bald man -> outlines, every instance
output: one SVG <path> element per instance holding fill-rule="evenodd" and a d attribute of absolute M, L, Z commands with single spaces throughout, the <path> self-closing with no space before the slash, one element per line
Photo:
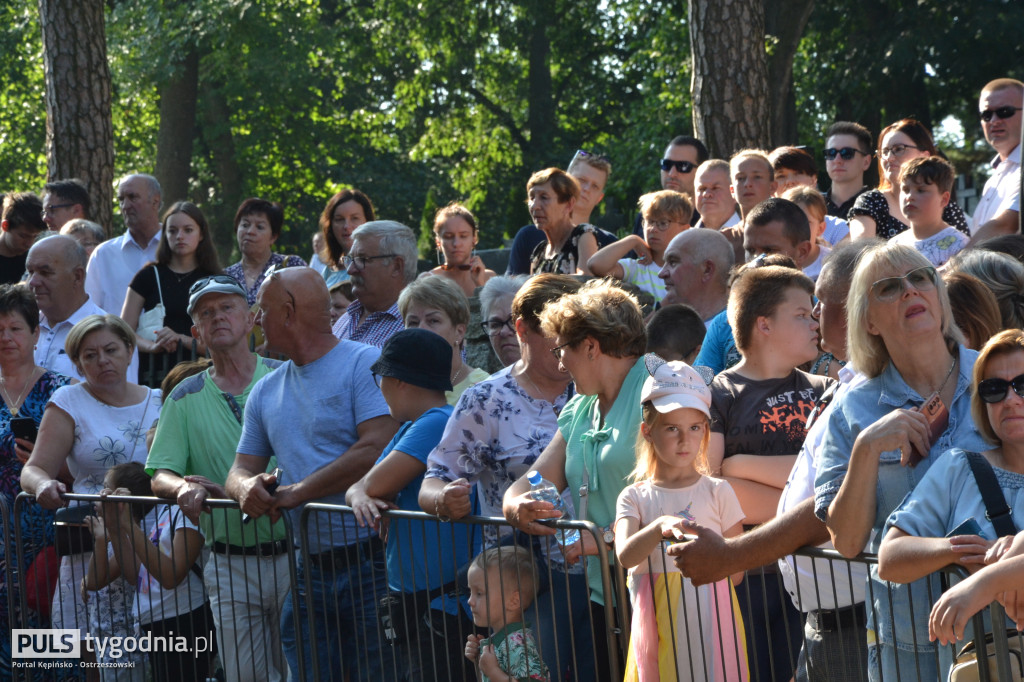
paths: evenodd
<path fill-rule="evenodd" d="M 121 180 L 118 189 L 118 202 L 127 230 L 121 236 L 105 241 L 94 250 L 88 264 L 88 292 L 97 306 L 116 316 L 121 314 L 128 287 L 135 274 L 146 264 L 156 259 L 156 251 L 160 238 L 159 211 L 162 205 L 161 188 L 155 177 L 144 174 L 132 174 Z"/>
<path fill-rule="evenodd" d="M 84 249 L 74 238 L 63 235 L 55 235 L 37 242 L 28 252 L 26 267 L 29 278 L 27 282 L 35 295 L 40 312 L 39 335 L 34 355 L 36 364 L 52 371 L 84 381 L 84 377 L 65 352 L 65 341 L 68 333 L 75 324 L 91 314 L 106 314 L 88 295 L 85 290 L 87 257 Z M 134 383 L 138 374 L 138 352 L 133 348 L 132 361 L 127 373 L 128 381 Z"/>
<path fill-rule="evenodd" d="M 310 501 L 344 505 L 346 489 L 369 470 L 398 429 L 369 369 L 381 352 L 375 347 L 335 337 L 331 331 L 328 290 L 322 277 L 310 268 L 294 268 L 276 271 L 264 281 L 257 296 L 258 322 L 263 327 L 268 349 L 291 359 L 254 386 L 246 405 L 243 428 L 235 460 L 227 480 L 227 491 L 250 516 L 270 515 L 273 521 L 286 511 L 291 517 L 298 539 L 301 508 Z M 342 679 L 382 680 L 380 640 L 377 631 L 376 597 L 386 592 L 383 543 L 371 529 L 357 526 L 353 515 L 315 513 L 310 517 L 308 544 L 297 568 L 302 576 L 308 562 L 316 601 L 314 634 L 309 634 L 305 599 L 290 593 L 282 617 L 282 644 L 293 677 L 299 678 L 296 629 L 301 626 L 306 679 L 313 679 L 311 636 L 316 636 L 320 670 L 340 671 Z M 263 472 L 274 455 L 283 471 L 277 490 L 269 492 L 274 476 Z M 359 663 L 350 643 L 360 642 Z"/>

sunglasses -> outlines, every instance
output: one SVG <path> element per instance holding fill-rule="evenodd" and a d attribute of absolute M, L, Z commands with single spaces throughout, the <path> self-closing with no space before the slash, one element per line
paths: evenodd
<path fill-rule="evenodd" d="M 569 165 L 571 167 L 578 160 L 585 158 L 589 158 L 599 162 L 611 163 L 607 156 L 602 155 L 587 151 L 579 148 L 575 153 L 574 156 Z"/>
<path fill-rule="evenodd" d="M 1024 398 L 1024 373 L 1008 381 L 1004 379 L 998 378 L 987 379 L 979 382 L 976 390 L 979 397 L 984 403 L 993 404 L 1003 401 L 1007 397 L 1010 387 L 1019 396 Z"/>
<path fill-rule="evenodd" d="M 203 278 L 197 281 L 190 287 L 189 292 L 190 297 L 198 292 L 215 283 L 230 285 L 241 286 L 237 280 L 231 276 L 221 275 L 216 275 Z"/>
<path fill-rule="evenodd" d="M 993 118 L 993 116 L 1004 120 L 1010 118 L 1015 115 L 1015 112 L 1023 110 L 1020 107 L 1004 106 L 994 109 L 987 109 L 979 113 L 980 119 L 988 124 Z"/>
<path fill-rule="evenodd" d="M 662 171 L 669 172 L 674 166 L 678 173 L 686 174 L 692 172 L 696 167 L 696 165 L 688 161 L 675 161 L 668 159 L 662 159 L 660 163 L 660 167 Z"/>
<path fill-rule="evenodd" d="M 919 292 L 926 292 L 934 289 L 936 285 L 937 275 L 936 269 L 931 266 L 924 266 L 910 271 L 904 275 L 884 278 L 873 283 L 871 287 L 872 293 L 879 302 L 887 303 L 897 299 L 906 291 L 907 283 Z"/>
<path fill-rule="evenodd" d="M 856 154 L 869 155 L 858 149 L 850 147 L 844 147 L 839 149 L 833 148 L 828 148 L 823 150 L 824 158 L 829 161 L 833 161 L 838 156 L 843 160 L 849 161 L 853 159 Z"/>

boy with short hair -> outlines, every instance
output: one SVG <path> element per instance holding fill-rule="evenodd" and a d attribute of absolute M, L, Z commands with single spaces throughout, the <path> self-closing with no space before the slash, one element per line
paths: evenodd
<path fill-rule="evenodd" d="M 744 149 L 731 156 L 730 163 L 731 192 L 739 207 L 741 217 L 745 220 L 748 214 L 756 205 L 772 196 L 775 192 L 777 186 L 772 165 L 766 152 L 758 149 Z"/>
<path fill-rule="evenodd" d="M 801 207 L 808 219 L 811 229 L 812 239 L 832 248 L 849 236 L 849 226 L 847 221 L 827 215 L 827 205 L 824 196 L 814 188 L 805 186 L 797 186 L 783 193 L 782 198 L 789 200 Z"/>
<path fill-rule="evenodd" d="M 684 304 L 671 304 L 661 308 L 653 314 L 647 324 L 648 339 L 647 352 L 656 354 L 668 361 L 682 361 L 692 365 L 700 350 L 706 333 L 706 327 L 700 315 L 691 306 Z"/>
<path fill-rule="evenodd" d="M 38 196 L 29 192 L 6 193 L 2 202 L 2 219 L 0 219 L 0 283 L 14 284 L 19 282 L 25 273 L 27 256 L 29 250 L 39 235 L 47 229 L 42 217 L 43 205 Z"/>
<path fill-rule="evenodd" d="M 588 260 L 588 267 L 595 276 L 610 276 L 630 283 L 651 294 L 657 303 L 663 299 L 666 293 L 664 281 L 658 275 L 664 264 L 664 253 L 673 237 L 690 227 L 693 207 L 688 195 L 670 190 L 664 190 L 640 196 L 639 206 L 643 221 L 644 236 L 629 235 L 601 249 Z M 630 252 L 635 252 L 639 258 L 626 258 Z"/>
<path fill-rule="evenodd" d="M 947 161 L 937 156 L 915 158 L 903 165 L 899 176 L 901 208 L 912 228 L 894 237 L 891 241 L 913 248 L 923 254 L 934 266 L 939 267 L 964 248 L 969 240 L 967 236 L 945 223 L 942 218 L 943 210 L 949 202 L 955 175 L 954 169 Z"/>
<path fill-rule="evenodd" d="M 828 215 L 846 219 L 858 196 L 869 189 L 864 183 L 864 176 L 870 167 L 873 156 L 872 136 L 869 130 L 858 123 L 846 121 L 836 121 L 827 131 L 824 153 L 827 173 L 831 181 L 831 186 L 825 194 Z"/>
<path fill-rule="evenodd" d="M 532 633 L 523 622 L 523 613 L 531 604 L 535 596 L 535 561 L 530 551 L 525 547 L 515 545 L 491 547 L 475 557 L 468 570 L 469 602 L 475 625 L 489 628 L 492 633 L 490 638 L 472 634 L 467 638 L 465 657 L 475 663 L 482 682 L 501 682 L 515 680 L 537 680 L 548 682 L 549 675 L 538 650 Z"/>

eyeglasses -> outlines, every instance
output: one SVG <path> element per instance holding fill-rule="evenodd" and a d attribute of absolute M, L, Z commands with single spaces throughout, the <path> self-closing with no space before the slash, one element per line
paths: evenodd
<path fill-rule="evenodd" d="M 75 203 L 62 203 L 64 204 L 49 205 L 45 206 L 41 212 L 41 216 L 44 218 L 48 215 L 52 215 L 58 209 L 67 208 L 75 205 Z M 1000 116 L 1000 118 L 1007 118 L 1007 116 Z"/>
<path fill-rule="evenodd" d="M 982 121 L 987 123 L 991 121 L 994 116 L 1002 120 L 1010 118 L 1018 111 L 1023 110 L 1019 107 L 1008 106 L 1005 106 L 994 109 L 987 109 L 979 113 L 980 118 Z"/>
<path fill-rule="evenodd" d="M 345 268 L 353 267 L 358 271 L 362 271 L 366 266 L 368 262 L 379 259 L 394 258 L 397 254 L 392 253 L 368 257 L 362 256 L 351 257 L 347 255 L 342 257 L 342 262 Z"/>
<path fill-rule="evenodd" d="M 380 388 L 381 384 L 382 376 L 374 372 L 372 375 L 375 384 L 378 389 Z"/>
<path fill-rule="evenodd" d="M 692 172 L 696 167 L 696 165 L 688 161 L 675 161 L 668 159 L 662 159 L 660 163 L 660 167 L 662 171 L 669 172 L 674 167 L 680 173 L 686 174 Z"/>
<path fill-rule="evenodd" d="M 554 355 L 555 359 L 561 362 L 563 354 L 563 349 L 571 345 L 575 342 L 567 342 L 551 349 L 550 352 Z"/>
<path fill-rule="evenodd" d="M 933 290 L 936 285 L 937 276 L 936 269 L 931 266 L 924 266 L 910 271 L 904 275 L 884 278 L 873 283 L 871 287 L 872 293 L 879 302 L 888 303 L 903 295 L 908 284 L 919 292 L 925 292 Z"/>
<path fill-rule="evenodd" d="M 222 392 L 222 395 L 227 403 L 232 413 L 240 425 L 243 424 L 243 413 L 234 396 L 227 392 Z"/>
<path fill-rule="evenodd" d="M 886 158 L 890 156 L 898 157 L 903 155 L 904 152 L 908 149 L 912 149 L 919 150 L 920 148 L 912 145 L 896 144 L 889 147 L 883 148 L 879 151 L 882 158 Z"/>
<path fill-rule="evenodd" d="M 849 161 L 853 159 L 857 153 L 867 156 L 871 155 L 852 147 L 844 147 L 839 149 L 833 148 L 828 148 L 823 150 L 824 158 L 829 161 L 833 161 L 838 156 L 843 160 Z"/>
<path fill-rule="evenodd" d="M 660 231 L 664 231 L 668 230 L 670 226 L 677 223 L 677 221 L 661 220 L 649 221 L 651 220 L 644 220 L 643 222 L 644 226 L 656 229 Z"/>
<path fill-rule="evenodd" d="M 214 275 L 197 280 L 189 289 L 189 295 L 190 297 L 214 283 L 238 286 L 240 286 L 239 282 L 233 277 L 225 275 Z"/>
<path fill-rule="evenodd" d="M 1007 397 L 1010 387 L 1019 396 L 1024 398 L 1024 373 L 1008 381 L 1004 379 L 998 378 L 987 379 L 980 382 L 977 387 L 977 393 L 983 402 L 993 404 L 1003 401 Z"/>
<path fill-rule="evenodd" d="M 496 318 L 495 317 L 479 323 L 485 334 L 489 335 L 496 335 L 500 333 L 503 328 L 507 328 L 511 331 L 515 332 L 514 321 L 514 316 L 510 315 L 509 317 L 503 320 Z"/>

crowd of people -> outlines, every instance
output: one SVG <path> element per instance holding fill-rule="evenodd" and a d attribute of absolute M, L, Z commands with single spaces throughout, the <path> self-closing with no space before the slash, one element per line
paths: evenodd
<path fill-rule="evenodd" d="M 0 241 L 0 489 L 9 508 L 22 490 L 36 499 L 19 510 L 22 547 L 6 537 L 0 557 L 15 576 L 54 574 L 24 613 L 11 584 L 0 585 L 0 618 L 11 627 L 79 628 L 91 638 L 149 633 L 216 634 L 216 657 L 134 654 L 135 668 L 102 669 L 102 678 L 268 680 L 613 679 L 606 640 L 620 587 L 605 558 L 627 568 L 631 640 L 621 664 L 627 680 L 944 679 L 969 618 L 998 598 L 1013 621 L 1024 620 L 1022 512 L 1015 507 L 1024 487 L 1024 429 L 1024 236 L 1019 235 L 1022 82 L 999 78 L 982 88 L 978 109 L 995 168 L 969 218 L 953 197 L 955 173 L 921 122 L 900 119 L 874 136 L 857 122 L 835 122 L 824 135 L 827 192 L 818 191 L 818 165 L 805 148 L 745 149 L 716 160 L 696 137 L 674 137 L 659 162 L 662 189 L 640 196 L 638 221 L 619 237 L 590 223 L 612 170 L 608 158 L 580 150 L 566 167 L 537 170 L 525 187 L 532 224 L 517 231 L 501 276 L 477 254 L 477 218 L 459 202 L 438 210 L 433 227 L 439 265 L 419 273 L 416 233 L 387 219 L 359 189 L 340 190 L 325 204 L 309 262 L 274 251 L 285 220 L 281 205 L 258 197 L 244 200 L 234 218 L 240 261 L 222 269 L 202 209 L 182 199 L 164 211 L 160 185 L 151 175 L 129 174 L 118 185 L 125 232 L 112 240 L 92 221 L 86 182 L 66 179 L 4 197 Z M 878 566 L 850 563 L 847 580 L 823 581 L 833 566 L 792 553 L 818 544 L 850 557 L 878 553 Z M 140 384 L 139 353 L 179 360 L 184 350 L 202 361 L 178 363 L 159 389 Z M 490 374 L 467 358 L 474 304 L 500 370 Z M 54 521 L 77 507 L 88 534 L 71 544 Z M 936 571 L 953 563 L 972 575 L 941 596 Z M 550 525 L 566 512 L 597 527 L 598 535 Z M 11 677 L 10 634 L 3 635 L 0 680 Z M 119 502 L 122 495 L 162 497 L 170 506 Z M 467 525 L 467 516 L 504 517 L 504 524 Z M 70 502 L 67 493 L 99 494 L 99 504 Z M 876 160 L 881 184 L 865 187 L 864 174 Z M 308 504 L 344 505 L 351 511 L 331 516 Z M 398 513 L 426 512 L 435 523 Z"/>

